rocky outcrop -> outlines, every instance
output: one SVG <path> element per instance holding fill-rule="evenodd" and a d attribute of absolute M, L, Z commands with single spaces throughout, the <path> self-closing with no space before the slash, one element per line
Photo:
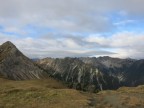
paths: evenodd
<path fill-rule="evenodd" d="M 17 49 L 15 45 L 14 45 L 10 42 L 9 41 L 5 43 L 0 46 L 0 75 L 1 73 L 4 77 L 14 80 L 22 80 L 33 79 L 37 79 L 44 78 L 48 76 L 48 74 L 43 71 L 33 63 L 30 59 L 25 56 Z"/>

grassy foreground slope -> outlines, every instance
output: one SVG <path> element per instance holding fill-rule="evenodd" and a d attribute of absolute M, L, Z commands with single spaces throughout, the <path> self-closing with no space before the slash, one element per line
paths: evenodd
<path fill-rule="evenodd" d="M 137 87 L 122 87 L 115 91 L 112 90 L 102 91 L 98 93 L 97 94 L 93 99 L 93 105 L 94 105 L 99 108 L 105 108 L 105 104 L 107 107 L 108 108 L 144 108 L 144 86 L 139 86 Z M 97 104 L 94 104 L 95 103 Z"/>
<path fill-rule="evenodd" d="M 0 79 L 0 108 L 69 108 L 67 107 L 72 108 L 76 107 L 78 108 L 82 107 L 86 107 L 88 102 L 88 98 L 89 97 L 85 96 L 78 91 L 70 89 L 67 88 L 60 83 L 52 79 L 38 80 L 20 81 L 14 81 L 1 78 Z"/>
<path fill-rule="evenodd" d="M 66 88 L 64 85 L 59 82 L 52 79 L 39 80 L 19 81 L 14 81 L 5 79 L 1 77 L 0 80 L 0 108 L 143 108 L 144 106 L 144 86 L 140 86 L 135 88 L 128 88 L 124 87 L 119 89 L 116 91 L 103 91 L 96 94 L 82 92 Z"/>

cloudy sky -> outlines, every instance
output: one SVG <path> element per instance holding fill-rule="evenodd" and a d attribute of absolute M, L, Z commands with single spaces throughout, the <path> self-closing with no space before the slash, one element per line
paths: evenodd
<path fill-rule="evenodd" d="M 6 41 L 10 41 L 14 43 L 21 51 L 29 57 L 33 58 L 56 57 L 69 57 L 106 56 L 125 58 L 129 57 L 139 59 L 144 57 L 144 0 L 0 0 L 0 44 Z"/>

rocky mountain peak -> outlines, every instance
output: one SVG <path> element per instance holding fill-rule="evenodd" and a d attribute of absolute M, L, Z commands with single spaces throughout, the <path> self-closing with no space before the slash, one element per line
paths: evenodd
<path fill-rule="evenodd" d="M 19 80 L 34 79 L 38 79 L 43 78 L 48 76 L 47 73 L 46 73 L 43 71 L 32 62 L 29 58 L 24 55 L 18 50 L 14 44 L 9 41 L 6 42 L 0 46 L 0 74 L 1 74 L 7 78 L 15 80 Z"/>
<path fill-rule="evenodd" d="M 11 41 L 7 41 L 4 43 L 2 44 L 5 45 L 15 47 L 15 46 Z"/>
<path fill-rule="evenodd" d="M 3 50 L 7 51 L 5 50 L 9 50 L 14 49 L 12 50 L 16 49 L 14 50 L 18 49 L 16 47 L 12 42 L 8 41 L 4 43 L 0 46 L 0 50 L 2 51 Z"/>
<path fill-rule="evenodd" d="M 0 46 L 0 61 L 1 61 L 8 57 L 8 56 L 12 56 L 13 55 L 18 56 L 23 55 L 16 47 L 12 42 L 8 41 L 6 42 L 1 45 Z"/>

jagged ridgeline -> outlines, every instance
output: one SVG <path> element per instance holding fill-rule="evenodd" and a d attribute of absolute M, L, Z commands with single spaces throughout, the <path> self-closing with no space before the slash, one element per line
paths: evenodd
<path fill-rule="evenodd" d="M 48 75 L 47 73 L 43 71 L 34 64 L 30 59 L 25 56 L 17 49 L 15 45 L 14 46 L 11 42 L 7 41 L 9 42 L 6 42 L 0 46 L 0 74 L 4 76 L 6 78 L 16 80 L 21 80 L 34 79 L 38 79 L 47 77 Z"/>
<path fill-rule="evenodd" d="M 45 59 L 44 59 L 37 61 L 37 65 L 38 64 L 53 77 L 63 81 L 67 83 L 69 87 L 81 90 L 88 91 L 97 92 L 95 91 L 106 89 L 117 89 L 119 86 L 120 85 L 118 79 L 108 74 L 106 69 L 101 67 L 94 66 L 89 64 L 87 64 L 83 62 L 78 58 L 66 58 L 62 59 L 56 58 L 57 59 L 51 58 L 47 58 Z"/>
<path fill-rule="evenodd" d="M 66 58 L 62 59 L 58 58 L 54 59 L 55 58 L 47 58 L 40 60 L 37 61 L 37 64 L 50 74 L 52 76 L 67 83 L 69 87 L 86 91 L 91 91 L 95 92 L 99 90 L 112 89 L 116 89 L 122 86 L 132 86 L 143 85 L 144 83 L 144 60 L 136 60 L 128 58 L 128 59 L 111 58 L 106 56 L 107 57 L 102 57 L 94 58 L 96 57 L 88 58 L 90 57 L 76 58 Z"/>

